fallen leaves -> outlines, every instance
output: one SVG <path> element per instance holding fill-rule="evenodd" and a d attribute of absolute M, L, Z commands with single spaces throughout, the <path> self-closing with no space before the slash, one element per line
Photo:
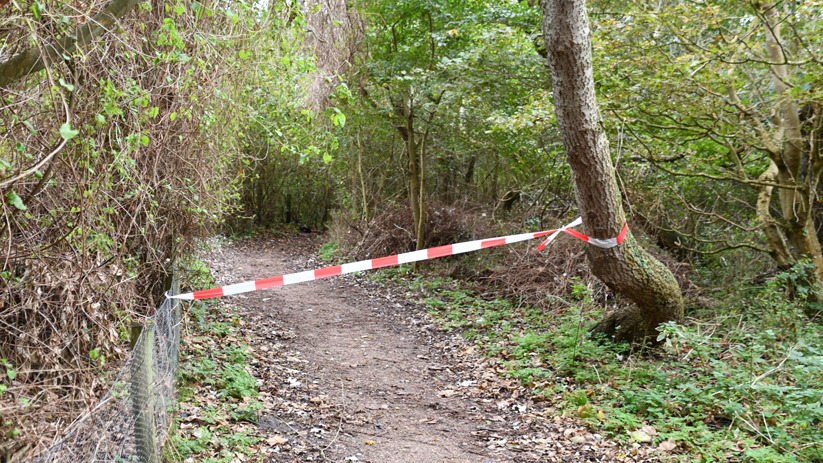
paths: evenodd
<path fill-rule="evenodd" d="M 310 402 L 316 405 L 322 406 L 320 407 L 322 408 L 328 408 L 332 406 L 328 402 L 330 399 L 328 395 L 321 395 L 319 396 L 313 397 L 309 399 Z"/>
<path fill-rule="evenodd" d="M 276 436 L 272 436 L 265 439 L 266 443 L 273 446 L 277 446 L 282 445 L 288 442 L 288 439 L 285 438 L 279 435 L 274 435 Z"/>
<path fill-rule="evenodd" d="M 652 437 L 647 434 L 641 430 L 637 430 L 629 433 L 630 438 L 637 442 L 644 443 L 648 443 L 652 441 Z"/>
<path fill-rule="evenodd" d="M 653 437 L 658 435 L 658 433 L 653 426 L 647 425 L 645 425 L 641 427 L 641 431 L 642 431 L 648 435 Z"/>
<path fill-rule="evenodd" d="M 675 441 L 671 438 L 660 443 L 657 449 L 660 451 L 667 452 L 674 450 L 677 446 Z"/>
<path fill-rule="evenodd" d="M 579 407 L 577 413 L 580 418 L 593 418 L 596 414 L 595 410 L 590 404 L 586 404 Z"/>
<path fill-rule="evenodd" d="M 654 427 L 649 425 L 644 425 L 639 429 L 629 433 L 630 438 L 636 442 L 641 443 L 651 443 L 654 437 L 658 435 L 658 433 Z M 674 449 L 676 445 L 672 439 L 670 439 L 660 444 L 658 448 L 660 450 L 669 451 Z"/>
<path fill-rule="evenodd" d="M 377 461 L 368 452 L 393 450 L 398 431 L 391 419 L 395 410 L 411 421 L 399 423 L 400 433 L 425 429 L 428 434 L 427 442 L 441 442 L 445 448 L 453 444 L 445 436 L 473 436 L 461 444 L 482 452 L 519 452 L 529 460 L 558 461 L 559 457 L 576 454 L 604 461 L 638 461 L 656 448 L 645 444 L 627 460 L 617 456 L 633 451 L 592 433 L 575 420 L 580 413 L 602 419 L 603 411 L 597 408 L 569 409 L 569 420 L 558 417 L 563 408 L 546 410 L 532 390 L 552 388 L 556 379 L 550 378 L 526 388 L 518 380 L 506 376 L 508 371 L 502 359 L 482 357 L 474 346 L 466 346 L 463 337 L 438 331 L 436 322 L 424 313 L 408 309 L 392 315 L 386 306 L 369 308 L 369 315 L 391 316 L 423 337 L 402 340 L 415 346 L 415 351 L 385 359 L 380 350 L 391 344 L 390 334 L 362 329 L 346 339 L 368 346 L 354 356 L 325 344 L 323 356 L 308 349 L 302 335 L 315 327 L 301 326 L 299 336 L 287 326 L 278 324 L 278 318 L 256 309 L 254 298 L 249 298 L 243 320 L 249 340 L 254 356 L 253 374 L 261 388 L 260 400 L 265 406 L 254 433 L 260 441 L 249 447 L 248 463 L 259 457 L 276 461 L 317 461 L 323 450 L 336 461 Z M 393 371 L 399 364 L 401 373 L 387 385 L 365 379 Z M 546 395 L 546 400 L 557 403 L 564 395 Z M 304 306 L 289 307 L 286 301 L 284 310 L 299 311 Z M 424 393 L 416 383 L 428 383 Z M 329 382 L 329 372 L 334 372 L 334 382 Z M 204 353 L 216 347 L 202 346 Z M 204 406 L 202 395 L 196 399 Z M 345 309 L 355 311 L 358 307 L 352 306 Z M 376 321 L 369 317 L 369 326 Z"/>

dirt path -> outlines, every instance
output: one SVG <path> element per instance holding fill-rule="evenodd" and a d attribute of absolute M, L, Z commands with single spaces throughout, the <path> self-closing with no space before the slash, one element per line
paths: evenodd
<path fill-rule="evenodd" d="M 258 381 L 265 406 L 257 427 L 267 432 L 266 446 L 260 448 L 270 462 L 313 461 L 357 461 L 382 463 L 566 461 L 609 461 L 614 446 L 576 424 L 550 420 L 514 387 L 495 374 L 495 362 L 478 356 L 459 337 L 439 332 L 417 305 L 359 276 L 345 276 L 232 297 L 238 306 L 255 355 L 252 372 Z M 277 240 L 269 238 L 245 241 L 223 249 L 210 263 L 220 284 L 283 274 L 322 266 L 313 259 L 320 241 L 306 235 Z"/>

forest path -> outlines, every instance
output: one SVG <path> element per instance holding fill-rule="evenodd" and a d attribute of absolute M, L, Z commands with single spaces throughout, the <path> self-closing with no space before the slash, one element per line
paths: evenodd
<path fill-rule="evenodd" d="M 563 461 L 599 461 L 606 455 L 597 451 L 603 440 L 577 425 L 549 420 L 514 388 L 494 374 L 494 363 L 476 354 L 459 336 L 443 333 L 431 324 L 422 308 L 396 293 L 356 274 L 233 296 L 254 356 L 252 372 L 259 382 L 264 407 L 257 425 L 268 445 L 260 448 L 265 462 L 319 461 L 391 463 Z M 295 235 L 285 238 L 264 237 L 235 243 L 214 254 L 209 262 L 219 285 L 273 276 L 324 266 L 314 259 L 320 242 L 315 235 Z"/>

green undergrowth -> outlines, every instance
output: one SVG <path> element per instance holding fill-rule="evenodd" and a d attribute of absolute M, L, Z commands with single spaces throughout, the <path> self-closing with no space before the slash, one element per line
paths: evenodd
<path fill-rule="evenodd" d="M 339 248 L 338 243 L 334 241 L 329 241 L 331 242 L 324 243 L 320 248 L 318 252 L 319 257 L 324 261 L 334 261 L 338 253 Z"/>
<path fill-rule="evenodd" d="M 245 369 L 254 358 L 238 330 L 241 323 L 229 305 L 207 301 L 197 301 L 191 307 L 186 320 L 187 334 L 181 344 L 181 359 L 177 385 L 179 406 L 175 413 L 169 437 L 164 448 L 164 462 L 193 461 L 212 463 L 221 463 L 237 460 L 238 454 L 247 455 L 246 461 L 255 461 L 253 447 L 259 441 L 244 424 L 257 421 L 258 412 L 264 408 L 258 398 L 258 386 L 255 379 Z"/>
<path fill-rule="evenodd" d="M 593 428 L 623 442 L 638 441 L 657 447 L 663 441 L 676 444 L 675 450 L 663 453 L 676 461 L 823 462 L 821 443 L 823 412 L 823 327 L 803 314 L 808 305 L 797 298 L 791 302 L 783 289 L 794 274 L 785 274 L 766 287 L 742 289 L 717 300 L 710 311 L 693 312 L 683 325 L 668 324 L 662 327 L 661 348 L 647 349 L 598 342 L 586 332 L 604 313 L 591 299 L 592 289 L 578 283 L 567 297 L 575 306 L 552 314 L 515 306 L 509 301 L 479 296 L 472 284 L 428 274 L 414 275 L 409 267 L 396 267 L 380 271 L 373 279 L 398 283 L 408 288 L 408 297 L 424 299 L 430 313 L 445 331 L 457 330 L 489 356 L 500 359 L 510 377 L 517 379 L 554 413 L 577 417 Z"/>

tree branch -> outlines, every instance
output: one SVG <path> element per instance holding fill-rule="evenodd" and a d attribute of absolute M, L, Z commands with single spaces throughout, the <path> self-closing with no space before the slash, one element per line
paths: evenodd
<path fill-rule="evenodd" d="M 52 62 L 60 58 L 64 55 L 70 55 L 76 51 L 78 44 L 86 45 L 109 30 L 116 22 L 137 5 L 138 0 L 115 0 L 105 6 L 102 11 L 84 25 L 76 29 L 74 34 L 67 35 L 57 43 L 52 46 L 46 46 L 45 55 L 41 49 L 37 47 L 30 48 L 16 55 L 0 65 L 0 87 L 4 87 L 17 80 L 44 69 L 47 61 Z"/>
<path fill-rule="evenodd" d="M 655 166 L 665 172 L 675 176 L 686 177 L 697 177 L 710 179 L 720 181 L 731 181 L 751 186 L 758 187 L 768 186 L 788 190 L 800 190 L 806 187 L 804 185 L 789 185 L 778 183 L 758 180 L 744 179 L 733 176 L 727 176 L 713 175 L 700 172 L 694 173 L 687 173 L 671 170 L 664 167 L 660 163 L 655 163 Z"/>

